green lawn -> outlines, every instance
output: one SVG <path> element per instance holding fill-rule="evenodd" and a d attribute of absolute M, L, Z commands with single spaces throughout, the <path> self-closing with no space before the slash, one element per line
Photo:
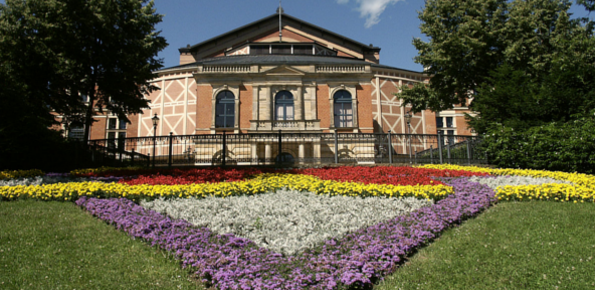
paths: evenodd
<path fill-rule="evenodd" d="M 575 204 L 533 201 L 535 202 L 502 202 L 475 218 L 447 231 L 438 239 L 418 252 L 404 265 L 374 289 L 557 289 L 595 289 L 595 204 Z M 0 289 L 204 289 L 171 256 L 138 240 L 133 240 L 124 233 L 94 218 L 71 203 L 27 201 L 0 202 Z"/>
<path fill-rule="evenodd" d="M 476 218 L 465 222 L 459 227 L 448 230 L 438 239 L 412 256 L 408 262 L 374 289 L 595 289 L 595 204 L 580 204 L 534 201 L 532 202 L 503 202 L 493 207 Z"/>
<path fill-rule="evenodd" d="M 205 289 L 198 283 L 193 281 L 188 273 L 180 267 L 179 263 L 163 251 L 151 247 L 142 241 L 132 239 L 126 234 L 93 217 L 73 204 L 65 202 L 14 201 L 16 202 L 0 202 L 0 289 L 191 289 Z"/>

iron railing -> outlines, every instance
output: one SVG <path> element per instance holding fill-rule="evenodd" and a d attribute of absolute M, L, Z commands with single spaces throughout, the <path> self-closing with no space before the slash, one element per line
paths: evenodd
<path fill-rule="evenodd" d="M 281 130 L 277 133 L 220 134 L 200 135 L 175 135 L 118 139 L 90 140 L 89 145 L 93 162 L 113 166 L 201 166 L 252 165 L 281 165 L 286 166 L 316 164 L 387 164 L 402 163 L 417 164 L 432 163 L 487 164 L 486 155 L 479 152 L 478 145 L 482 140 L 475 136 L 375 133 L 285 133 Z"/>

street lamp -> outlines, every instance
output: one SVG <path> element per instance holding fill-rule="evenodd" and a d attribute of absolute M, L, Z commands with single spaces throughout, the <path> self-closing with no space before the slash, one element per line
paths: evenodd
<path fill-rule="evenodd" d="M 151 117 L 151 119 L 153 123 L 154 130 L 153 147 L 153 168 L 155 168 L 155 164 L 156 146 L 156 130 L 158 123 L 160 119 L 158 117 L 156 113 L 152 119 Z"/>
<path fill-rule="evenodd" d="M 407 131 L 409 142 L 409 150 L 410 164 L 411 162 L 412 154 L 411 141 L 410 128 L 410 124 L 412 117 L 411 111 L 408 111 L 405 115 L 404 117 L 406 121 L 407 125 Z"/>

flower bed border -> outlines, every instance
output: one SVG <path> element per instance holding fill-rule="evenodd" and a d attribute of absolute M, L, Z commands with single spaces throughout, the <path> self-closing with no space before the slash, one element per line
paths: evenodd
<path fill-rule="evenodd" d="M 176 221 L 155 212 L 143 208 L 126 199 L 100 199 L 83 197 L 76 203 L 98 217 L 135 237 L 146 239 L 152 244 L 173 252 L 181 259 L 184 266 L 189 267 L 200 277 L 221 289 L 323 289 L 334 288 L 340 285 L 353 286 L 369 285 L 373 280 L 378 279 L 395 270 L 405 256 L 416 248 L 424 245 L 436 237 L 439 233 L 469 217 L 475 216 L 496 201 L 493 192 L 489 187 L 461 179 L 451 181 L 456 193 L 447 197 L 433 205 L 410 214 L 357 231 L 337 240 L 333 239 L 326 241 L 321 247 L 307 251 L 297 256 L 284 257 L 255 246 L 251 241 L 230 235 L 216 235 L 206 228 L 194 228 L 186 221 Z"/>

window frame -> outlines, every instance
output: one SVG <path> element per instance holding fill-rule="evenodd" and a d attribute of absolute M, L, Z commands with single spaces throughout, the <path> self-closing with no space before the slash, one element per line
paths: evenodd
<path fill-rule="evenodd" d="M 239 100 L 240 90 L 239 90 L 241 83 L 239 82 L 233 82 L 229 83 L 217 83 L 211 84 L 213 88 L 211 98 L 211 121 L 210 128 L 211 134 L 223 131 L 228 131 L 236 133 L 239 133 L 239 113 L 240 115 Z M 233 94 L 235 103 L 234 110 L 234 114 L 235 112 L 233 127 L 216 127 L 216 108 L 217 98 L 218 94 L 223 91 L 229 91 Z"/>
<path fill-rule="evenodd" d="M 354 123 L 353 104 L 353 97 L 348 90 L 341 89 L 336 91 L 333 95 L 333 114 L 334 124 L 335 128 L 353 128 Z M 345 111 L 345 105 L 349 105 L 351 112 L 350 114 L 339 114 L 335 105 L 340 104 L 341 106 L 340 110 Z M 349 95 L 349 98 L 339 98 L 338 94 L 345 94 L 345 93 Z M 341 120 L 341 117 L 351 117 L 350 121 L 345 120 Z M 337 117 L 339 117 L 339 123 L 338 125 L 335 119 Z M 346 126 L 349 121 L 351 126 Z"/>
<path fill-rule="evenodd" d="M 221 129 L 226 129 L 235 128 L 236 110 L 235 111 L 236 102 L 235 100 L 236 98 L 232 91 L 228 90 L 220 90 L 217 94 L 215 98 L 215 115 L 214 128 Z M 223 118 L 223 126 L 217 125 L 217 118 Z M 222 114 L 217 114 L 219 106 L 223 106 Z M 233 114 L 228 114 L 228 109 L 230 106 L 233 110 Z M 230 117 L 233 118 L 232 124 L 227 124 Z"/>
<path fill-rule="evenodd" d="M 121 119 L 116 116 L 107 116 L 106 124 L 105 137 L 106 140 L 110 140 L 109 143 L 112 146 L 119 149 L 125 147 L 125 140 L 127 137 L 128 122 L 123 119 Z M 112 122 L 114 122 L 115 127 L 114 129 L 111 125 L 112 120 L 116 120 Z M 123 129 L 122 126 L 123 124 L 126 124 Z M 114 138 L 109 136 L 113 134 Z"/>
<path fill-rule="evenodd" d="M 329 116 L 330 120 L 329 129 L 353 129 L 353 132 L 356 133 L 360 130 L 359 126 L 358 115 L 358 110 L 357 93 L 356 86 L 360 83 L 329 83 L 329 93 L 328 97 L 329 103 Z M 339 91 L 344 90 L 350 93 L 352 98 L 352 127 L 337 127 L 335 123 L 334 108 L 334 94 Z"/>
<path fill-rule="evenodd" d="M 294 94 L 287 90 L 281 90 L 275 94 L 274 101 L 274 121 L 294 121 L 296 113 L 295 99 Z M 279 119 L 278 110 L 278 106 L 282 106 L 283 114 L 283 119 Z M 287 107 L 291 107 L 293 114 L 292 112 L 291 120 L 287 118 Z M 285 97 L 287 96 L 292 97 L 289 99 L 280 99 L 280 97 Z"/>

